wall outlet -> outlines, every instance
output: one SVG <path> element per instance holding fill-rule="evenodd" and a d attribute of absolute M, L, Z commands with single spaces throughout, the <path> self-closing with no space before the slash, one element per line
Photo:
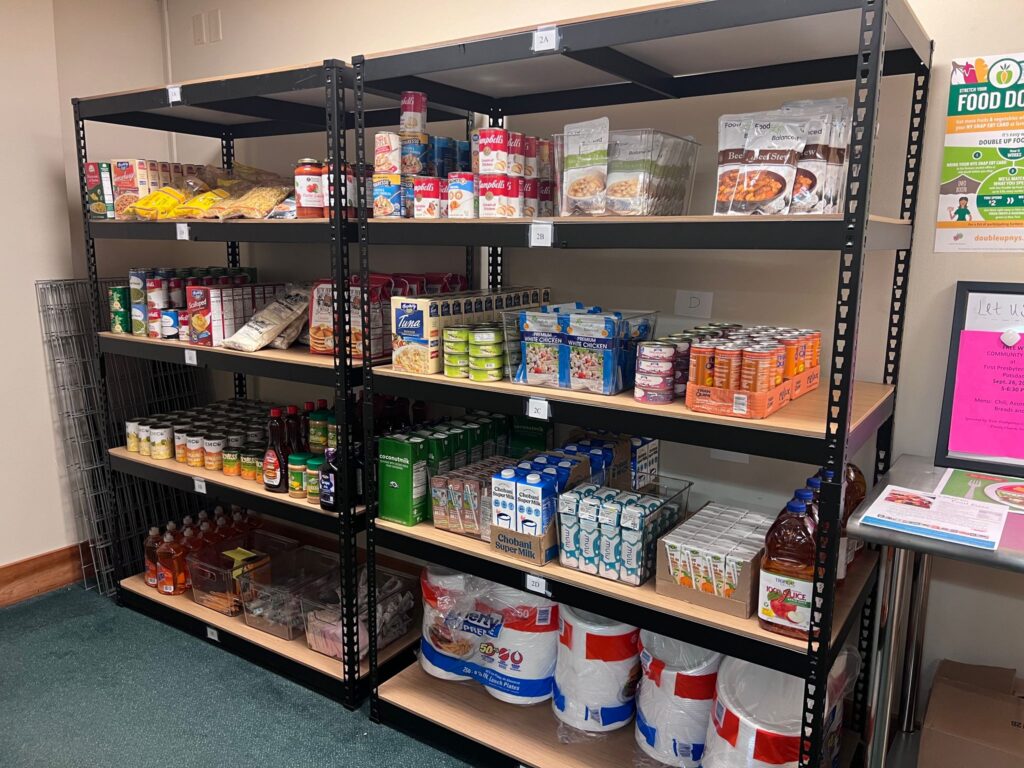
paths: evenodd
<path fill-rule="evenodd" d="M 676 291 L 675 306 L 675 315 L 705 319 L 710 319 L 712 315 L 713 293 L 680 289 Z"/>
<path fill-rule="evenodd" d="M 207 43 L 207 32 L 206 17 L 204 13 L 197 13 L 192 16 L 194 45 L 202 45 Z"/>
<path fill-rule="evenodd" d="M 220 42 L 223 38 L 221 13 L 220 9 L 213 9 L 206 12 L 207 21 L 208 39 L 210 43 Z"/>
<path fill-rule="evenodd" d="M 710 449 L 709 454 L 711 459 L 741 464 L 749 464 L 750 458 L 749 454 L 735 452 L 715 449 Z"/>

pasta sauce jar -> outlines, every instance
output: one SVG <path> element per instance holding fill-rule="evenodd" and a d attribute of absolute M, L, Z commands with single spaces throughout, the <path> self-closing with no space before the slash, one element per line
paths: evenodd
<path fill-rule="evenodd" d="M 324 171 L 322 164 L 313 158 L 304 158 L 297 161 L 294 176 L 296 218 L 322 218 L 324 214 L 325 198 L 323 183 Z"/>

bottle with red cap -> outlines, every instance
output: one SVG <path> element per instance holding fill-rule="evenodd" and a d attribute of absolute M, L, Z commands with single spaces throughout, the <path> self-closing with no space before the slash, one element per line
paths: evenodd
<path fill-rule="evenodd" d="M 310 418 L 315 409 L 315 405 L 313 401 L 306 401 L 303 407 L 303 411 L 300 418 L 300 431 L 302 443 L 301 452 L 311 452 L 310 441 Z"/>
<path fill-rule="evenodd" d="M 270 408 L 270 417 L 268 421 L 268 444 L 264 454 L 263 469 L 264 487 L 269 491 L 279 493 L 286 493 L 288 489 L 287 476 L 287 461 L 288 451 L 285 424 L 280 407 Z"/>
<path fill-rule="evenodd" d="M 285 425 L 285 429 L 286 447 L 289 453 L 300 453 L 305 452 L 303 445 L 301 431 L 301 421 L 299 415 L 297 406 L 293 405 L 288 405 L 286 409 L 286 413 L 284 421 Z"/>

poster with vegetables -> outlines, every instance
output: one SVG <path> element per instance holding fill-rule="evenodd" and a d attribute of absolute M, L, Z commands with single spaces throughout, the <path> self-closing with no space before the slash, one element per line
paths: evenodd
<path fill-rule="evenodd" d="M 952 62 L 935 244 L 935 252 L 1004 251 L 1024 251 L 1024 53 L 966 58 Z"/>

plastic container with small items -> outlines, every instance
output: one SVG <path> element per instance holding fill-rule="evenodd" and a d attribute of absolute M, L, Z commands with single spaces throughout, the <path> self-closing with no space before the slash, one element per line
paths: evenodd
<path fill-rule="evenodd" d="M 299 541 L 259 529 L 249 532 L 246 536 L 227 540 L 215 550 L 206 547 L 188 555 L 187 561 L 192 581 L 192 594 L 196 603 L 228 616 L 238 615 L 242 610 L 239 579 L 251 570 L 265 565 L 276 557 L 299 546 Z"/>
<path fill-rule="evenodd" d="M 314 584 L 335 585 L 340 584 L 340 560 L 337 554 L 312 546 L 303 546 L 274 557 L 270 562 L 249 571 L 239 580 L 246 624 L 286 640 L 291 640 L 300 636 L 304 630 L 299 593 Z"/>
<path fill-rule="evenodd" d="M 419 621 L 417 577 L 384 568 L 377 568 L 377 636 L 378 650 L 385 648 L 408 632 Z M 341 601 L 338 584 L 317 583 L 306 588 L 301 595 L 302 612 L 305 623 L 307 645 L 314 651 L 340 660 L 344 659 L 344 649 Z M 366 570 L 364 566 L 360 571 L 358 590 L 359 617 L 357 642 L 360 660 L 368 653 L 368 614 L 366 602 L 367 589 Z"/>

